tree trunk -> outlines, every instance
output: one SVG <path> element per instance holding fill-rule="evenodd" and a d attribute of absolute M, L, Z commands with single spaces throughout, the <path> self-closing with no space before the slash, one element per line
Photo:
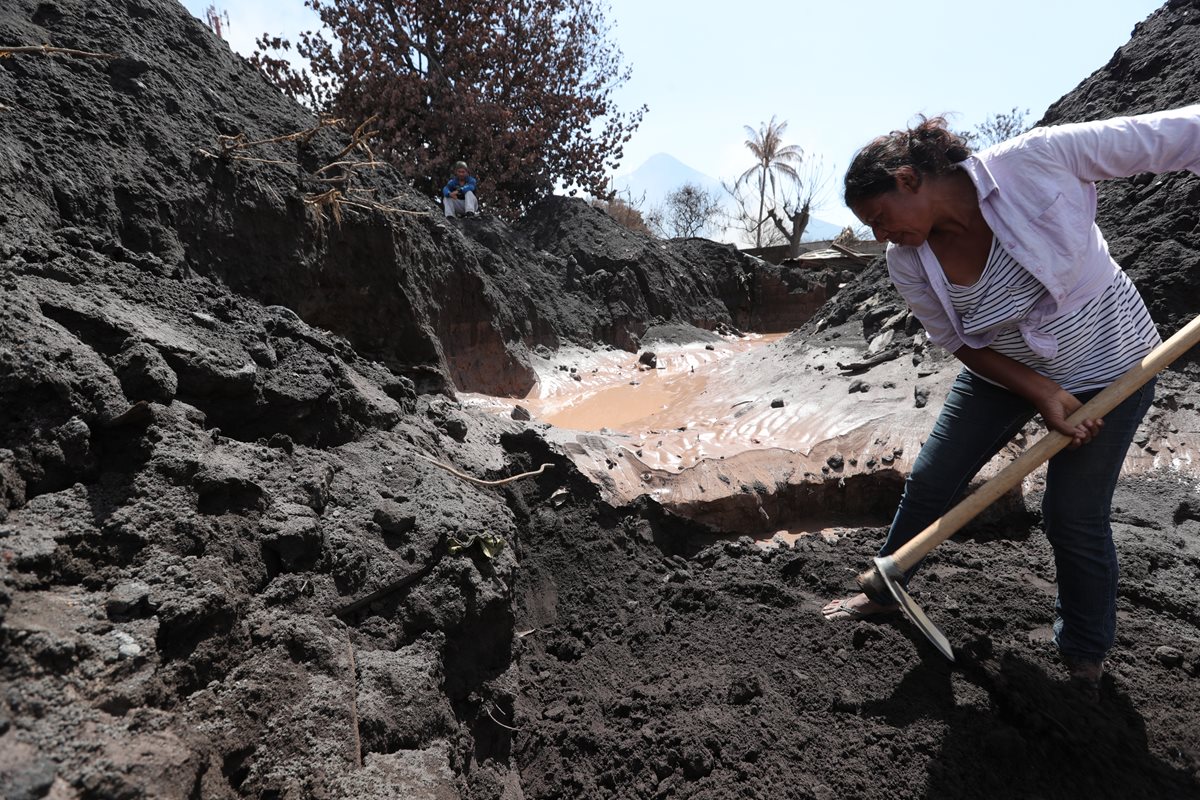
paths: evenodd
<path fill-rule="evenodd" d="M 810 217 L 810 204 L 806 201 L 800 209 L 791 216 L 792 228 L 789 237 L 789 241 L 788 258 L 795 258 L 799 256 L 801 239 L 807 228 Z"/>
<path fill-rule="evenodd" d="M 760 249 L 762 246 L 761 242 L 762 234 L 762 227 L 764 220 L 763 214 L 765 202 L 765 186 L 766 182 L 765 167 L 764 172 L 760 176 L 760 206 L 757 219 L 756 234 L 756 248 Z"/>

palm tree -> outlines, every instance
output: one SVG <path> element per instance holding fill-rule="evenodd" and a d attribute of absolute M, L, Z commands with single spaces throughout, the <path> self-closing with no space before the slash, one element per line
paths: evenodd
<path fill-rule="evenodd" d="M 798 145 L 783 145 L 782 136 L 787 126 L 787 121 L 777 123 L 773 114 L 770 122 L 755 130 L 749 126 L 744 126 L 749 138 L 744 143 L 753 154 L 757 163 L 738 177 L 736 184 L 743 184 L 756 177 L 760 203 L 757 217 L 756 236 L 756 247 L 762 247 L 762 228 L 765 221 L 765 197 L 768 183 L 774 198 L 777 177 L 785 178 L 795 182 L 801 181 L 797 169 L 803 158 L 803 151 Z"/>

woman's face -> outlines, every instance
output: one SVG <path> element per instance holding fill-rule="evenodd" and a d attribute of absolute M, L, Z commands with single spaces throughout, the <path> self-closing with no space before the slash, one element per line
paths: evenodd
<path fill-rule="evenodd" d="M 920 193 L 921 184 L 920 177 L 910 171 L 897 172 L 895 188 L 882 194 L 862 200 L 850 209 L 872 232 L 877 241 L 885 241 L 904 246 L 920 246 L 928 237 L 931 225 L 931 219 L 925 204 L 926 197 Z"/>

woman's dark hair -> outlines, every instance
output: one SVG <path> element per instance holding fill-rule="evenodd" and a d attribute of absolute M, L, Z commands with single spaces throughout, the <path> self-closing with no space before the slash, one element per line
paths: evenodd
<path fill-rule="evenodd" d="M 973 152 L 963 138 L 949 130 L 944 117 L 925 118 L 922 114 L 918 126 L 905 130 L 898 130 L 874 139 L 856 153 L 844 177 L 844 202 L 851 207 L 863 200 L 890 191 L 896 187 L 895 172 L 902 167 L 911 167 L 921 176 L 941 175 L 951 171 Z"/>

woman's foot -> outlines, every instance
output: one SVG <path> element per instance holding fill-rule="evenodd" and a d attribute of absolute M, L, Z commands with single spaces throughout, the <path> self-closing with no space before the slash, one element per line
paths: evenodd
<path fill-rule="evenodd" d="M 862 619 L 873 616 L 892 613 L 898 610 L 898 604 L 879 604 L 872 600 L 864 593 L 860 593 L 851 597 L 832 601 L 822 608 L 822 613 L 826 620 L 855 619 Z"/>
<path fill-rule="evenodd" d="M 1072 683 L 1079 687 L 1088 696 L 1095 701 L 1099 699 L 1101 679 L 1103 675 L 1104 667 L 1104 660 L 1092 660 L 1064 655 L 1060 656 L 1067 668 Z"/>

